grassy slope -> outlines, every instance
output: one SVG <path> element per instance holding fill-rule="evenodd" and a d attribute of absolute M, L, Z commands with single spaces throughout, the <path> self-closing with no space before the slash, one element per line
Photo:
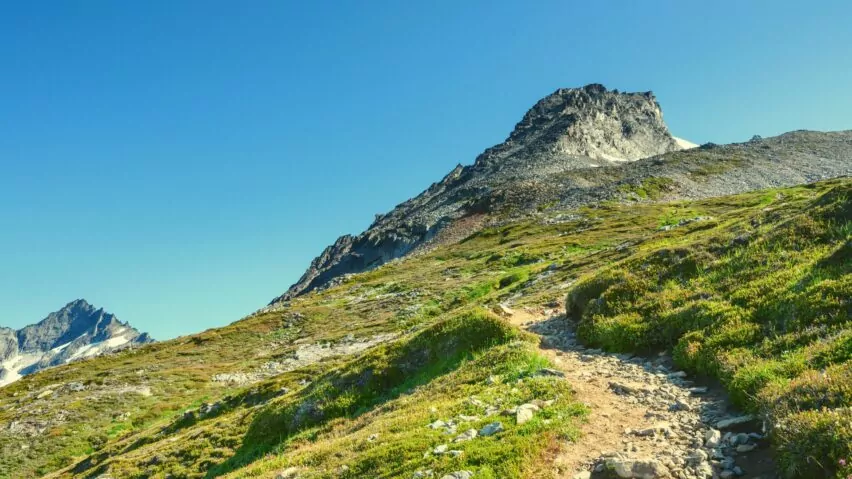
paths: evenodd
<path fill-rule="evenodd" d="M 812 478 L 820 469 L 843 477 L 852 470 L 839 465 L 839 459 L 852 458 L 852 321 L 852 186 L 847 182 L 752 195 L 751 201 L 740 201 L 745 208 L 714 220 L 696 224 L 683 234 L 663 235 L 639 248 L 627 258 L 585 278 L 568 294 L 568 313 L 581 322 L 580 335 L 587 342 L 616 351 L 650 351 L 673 348 L 675 359 L 683 368 L 720 378 L 737 404 L 761 414 L 771 422 L 783 472 Z"/>
<path fill-rule="evenodd" d="M 842 406 L 849 406 L 848 385 L 838 380 L 848 373 L 849 332 L 849 179 L 811 185 L 694 202 L 613 204 L 579 210 L 571 221 L 548 225 L 539 219 L 486 229 L 463 241 L 359 275 L 340 286 L 295 300 L 287 309 L 252 316 L 233 325 L 118 355 L 81 362 L 36 374 L 0 391 L 0 422 L 65 417 L 49 424 L 46 434 L 27 439 L 0 430 L 0 477 L 29 477 L 68 466 L 59 476 L 86 477 L 107 471 L 118 477 L 201 477 L 217 475 L 267 477 L 292 463 L 317 477 L 358 477 L 368 470 L 377 477 L 409 477 L 413 471 L 430 467 L 440 472 L 467 468 L 487 477 L 544 476 L 543 457 L 564 438 L 574 435 L 573 425 L 582 414 L 566 384 L 533 375 L 547 363 L 534 353 L 526 338 L 481 309 L 511 296 L 520 304 L 556 305 L 569 293 L 570 312 L 582 322 L 585 339 L 612 349 L 673 349 L 684 366 L 720 377 L 744 406 L 767 412 L 781 426 L 776 438 L 786 469 L 806 475 L 813 468 L 808 451 L 836 447 L 824 465 L 830 472 L 843 452 Z M 447 439 L 424 425 L 434 420 L 477 412 L 470 396 L 509 406 L 531 399 L 559 399 L 535 421 L 517 427 L 512 419 L 501 418 L 507 430 L 501 436 L 462 444 L 462 458 L 424 456 L 424 452 Z M 239 388 L 211 382 L 215 373 L 257 370 L 263 363 L 292 355 L 298 342 L 338 342 L 348 334 L 364 337 L 383 332 L 397 332 L 400 337 L 357 358 L 339 357 Z M 182 414 L 204 401 L 220 401 L 221 409 L 212 415 Z M 637 197 L 654 197 L 666 184 L 647 183 Z M 89 388 L 78 393 L 60 388 L 69 381 L 83 381 Z M 662 232 L 661 227 L 699 216 L 713 219 L 683 224 Z M 148 386 L 153 394 L 120 393 L 129 386 Z"/>

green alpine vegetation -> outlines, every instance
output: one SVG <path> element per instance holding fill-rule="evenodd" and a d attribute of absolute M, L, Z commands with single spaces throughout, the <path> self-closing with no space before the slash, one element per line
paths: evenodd
<path fill-rule="evenodd" d="M 675 361 L 683 368 L 720 379 L 735 402 L 769 420 L 783 473 L 806 478 L 815 465 L 843 476 L 851 470 L 839 466 L 839 461 L 852 456 L 852 269 L 852 191 L 848 179 L 816 186 L 738 196 L 741 208 L 732 214 L 697 223 L 692 227 L 648 241 L 632 255 L 584 278 L 568 293 L 567 313 L 580 323 L 581 340 L 614 351 L 647 352 L 673 349 Z"/>
<path fill-rule="evenodd" d="M 623 189 L 624 200 L 568 209 L 553 204 L 523 219 L 491 219 L 485 227 L 372 270 L 341 278 L 335 285 L 258 312 L 225 327 L 41 371 L 0 390 L 0 436 L 0 477 L 113 478 L 273 478 L 290 470 L 300 478 L 439 478 L 456 471 L 472 471 L 474 479 L 554 477 L 551 459 L 570 445 L 591 440 L 579 433 L 595 407 L 576 392 L 577 385 L 553 373 L 554 363 L 539 347 L 539 338 L 517 328 L 502 316 L 500 304 L 566 314 L 584 344 L 615 352 L 645 355 L 668 352 L 679 367 L 706 381 L 719 380 L 737 406 L 765 420 L 780 472 L 789 477 L 848 477 L 852 460 L 852 252 L 852 179 L 836 179 L 807 185 L 692 201 L 662 202 L 669 182 L 650 180 Z M 536 409 L 521 421 L 520 405 Z"/>

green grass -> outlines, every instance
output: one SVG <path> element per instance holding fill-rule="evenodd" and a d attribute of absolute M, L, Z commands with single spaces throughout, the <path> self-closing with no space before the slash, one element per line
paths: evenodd
<path fill-rule="evenodd" d="M 745 208 L 707 230 L 685 234 L 659 247 L 649 246 L 603 270 L 582 278 L 568 293 L 567 306 L 570 315 L 580 322 L 579 336 L 588 343 L 615 351 L 648 352 L 671 349 L 679 366 L 721 379 L 737 405 L 764 415 L 774 427 L 773 436 L 784 472 L 791 476 L 811 477 L 815 468 L 843 478 L 850 470 L 839 466 L 839 460 L 852 457 L 852 430 L 843 423 L 852 404 L 852 274 L 852 222 L 852 188 L 848 181 L 836 181 L 816 191 L 807 189 L 784 194 L 785 200 L 775 201 L 776 192 L 757 194 L 748 199 L 761 207 L 773 202 L 776 208 Z"/>
<path fill-rule="evenodd" d="M 341 477 L 404 477 L 424 468 L 447 472 L 459 467 L 475 470 L 479 477 L 519 477 L 555 442 L 576 438 L 576 423 L 586 412 L 574 399 L 569 383 L 535 373 L 551 364 L 535 352 L 534 340 L 492 314 L 477 309 L 461 311 L 414 334 L 376 348 L 354 360 L 338 363 L 305 387 L 279 397 L 273 396 L 258 409 L 245 396 L 230 398 L 225 413 L 210 419 L 186 421 L 179 419 L 166 429 L 168 436 L 185 438 L 179 442 L 153 438 L 129 452 L 127 442 L 119 443 L 74 470 L 75 475 L 86 476 L 105 470 L 122 478 L 169 474 L 175 477 L 264 476 L 294 463 L 303 468 L 304 477 L 340 477 L 340 466 L 346 465 L 348 472 Z M 425 426 L 439 418 L 450 419 L 460 414 L 481 416 L 463 426 L 478 428 L 500 419 L 507 430 L 495 436 L 457 445 L 463 457 L 453 458 L 423 454 L 452 438 Z M 483 410 L 469 401 L 471 397 L 505 407 L 536 400 L 555 400 L 532 422 L 517 426 L 511 417 L 482 417 Z M 279 378 L 259 387 L 271 391 L 280 387 Z M 371 442 L 366 439 L 376 433 L 381 440 Z"/>
<path fill-rule="evenodd" d="M 644 200 L 655 200 L 660 198 L 667 192 L 673 190 L 675 183 L 672 179 L 664 177 L 650 177 L 642 179 L 638 184 L 627 183 L 620 186 L 619 191 L 623 193 L 631 193 L 635 195 L 634 199 L 636 198 Z"/>
<path fill-rule="evenodd" d="M 535 371 L 549 364 L 534 352 L 531 344 L 521 341 L 490 347 L 470 356 L 450 371 L 427 382 L 409 380 L 399 393 L 378 408 L 355 415 L 307 438 L 301 437 L 267 460 L 255 463 L 227 477 L 259 476 L 293 465 L 300 466 L 307 477 L 372 477 L 381 478 L 410 477 L 415 471 L 432 469 L 439 475 L 462 469 L 474 471 L 478 477 L 491 478 L 518 477 L 535 465 L 535 460 L 556 442 L 577 438 L 575 422 L 585 414 L 584 408 L 573 401 L 573 394 L 567 382 L 535 375 Z M 497 419 L 504 423 L 505 431 L 495 436 L 457 444 L 450 443 L 453 436 L 425 427 L 437 419 L 447 420 L 461 414 L 481 417 L 463 425 L 460 431 L 470 428 L 478 429 Z M 534 420 L 523 425 L 516 425 L 510 416 L 482 417 L 482 409 L 468 401 L 471 396 L 491 404 L 515 405 L 541 398 L 549 398 L 557 400 Z M 460 458 L 425 454 L 436 446 L 447 443 L 464 452 Z M 495 375 L 502 379 L 490 384 L 488 378 Z M 367 440 L 372 435 L 379 437 L 374 443 Z M 344 464 L 349 469 L 344 473 L 339 472 Z"/>
<path fill-rule="evenodd" d="M 461 241 L 347 278 L 338 286 L 297 298 L 286 308 L 250 316 L 228 326 L 134 350 L 46 370 L 0 390 L 0 422 L 49 420 L 45 434 L 22 436 L 0 427 L 0 477 L 127 477 L 272 477 L 285 466 L 299 466 L 307 477 L 408 477 L 416 470 L 474 470 L 478 477 L 550 477 L 546 457 L 575 435 L 583 413 L 567 383 L 534 374 L 548 364 L 525 335 L 486 311 L 511 298 L 514 307 L 556 307 L 567 296 L 567 312 L 579 322 L 582 340 L 614 351 L 672 351 L 682 367 L 720 379 L 738 404 L 768 417 L 780 466 L 789 476 L 814 477 L 814 471 L 845 478 L 839 459 L 848 458 L 852 339 L 850 324 L 850 179 L 841 180 L 690 202 L 654 203 L 665 195 L 667 184 L 641 183 L 647 201 L 611 202 L 560 212 L 551 206 L 545 215 L 565 213 L 574 220 L 552 225 L 533 217 L 484 228 Z M 435 420 L 480 413 L 469 397 L 504 406 L 537 399 L 557 400 L 533 421 L 518 427 L 511 417 L 481 418 L 471 428 L 499 419 L 507 430 L 496 437 L 459 444 L 461 458 L 423 454 L 448 438 L 424 426 Z M 270 361 L 286 361 L 304 344 L 336 344 L 349 334 L 361 338 L 393 332 L 397 339 L 354 356 L 334 357 L 244 386 L 213 382 L 215 374 L 257 371 Z M 87 391 L 57 393 L 56 398 L 34 399 L 44 389 L 58 390 L 70 380 L 87 384 Z M 217 414 L 205 416 L 195 413 L 202 401 L 221 405 Z M 719 159 L 716 150 L 688 153 L 707 157 L 707 168 Z M 151 395 L 121 392 L 123 387 L 149 387 Z M 678 224 L 701 215 L 713 219 Z"/>

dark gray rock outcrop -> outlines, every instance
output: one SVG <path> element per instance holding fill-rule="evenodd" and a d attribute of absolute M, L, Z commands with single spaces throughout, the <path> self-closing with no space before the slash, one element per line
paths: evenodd
<path fill-rule="evenodd" d="M 539 101 L 520 121 L 505 142 L 483 151 L 470 166 L 459 165 L 437 183 L 383 215 L 379 215 L 365 233 L 343 236 L 314 260 L 303 276 L 282 295 L 272 300 L 273 305 L 321 287 L 346 274 L 365 271 L 405 255 L 433 239 L 442 229 L 467 216 L 500 212 L 505 217 L 531 214 L 542 205 L 570 207 L 619 198 L 649 178 L 667 178 L 666 199 L 695 198 L 731 194 L 760 188 L 791 185 L 852 174 L 852 132 L 793 132 L 767 139 L 756 138 L 744 143 L 720 146 L 710 144 L 684 151 L 665 125 L 659 104 L 651 93 L 620 93 L 595 84 L 581 88 L 561 89 Z"/>
<path fill-rule="evenodd" d="M 0 327 L 0 361 L 4 361 L 17 352 L 17 332 L 13 329 L 4 327 Z"/>

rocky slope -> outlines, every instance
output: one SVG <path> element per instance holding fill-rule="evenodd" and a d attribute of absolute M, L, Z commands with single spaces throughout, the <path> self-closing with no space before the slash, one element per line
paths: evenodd
<path fill-rule="evenodd" d="M 274 305 L 328 284 L 343 275 L 365 271 L 407 254 L 436 239 L 440 233 L 464 219 L 484 213 L 497 217 L 525 215 L 548 206 L 574 207 L 623 196 L 649 178 L 665 178 L 666 198 L 701 198 L 747 191 L 758 188 L 792 185 L 851 173 L 852 132 L 823 133 L 799 131 L 764 140 L 757 138 L 745 143 L 722 146 L 711 145 L 685 150 L 690 144 L 671 136 L 663 120 L 661 110 L 652 93 L 619 93 L 594 84 L 582 88 L 560 89 L 538 102 L 519 122 L 505 142 L 484 151 L 471 166 L 458 166 L 422 193 L 381 216 L 360 236 L 344 235 L 315 258 L 299 281 L 269 304 Z"/>
<path fill-rule="evenodd" d="M 69 303 L 59 310 L 49 314 L 46 318 L 39 322 L 16 331 L 9 328 L 0 328 L 0 386 L 16 381 L 22 376 L 53 366 L 123 348 L 133 344 L 143 344 L 153 341 L 147 333 L 141 333 L 102 309 L 97 309 L 81 298 Z"/>

